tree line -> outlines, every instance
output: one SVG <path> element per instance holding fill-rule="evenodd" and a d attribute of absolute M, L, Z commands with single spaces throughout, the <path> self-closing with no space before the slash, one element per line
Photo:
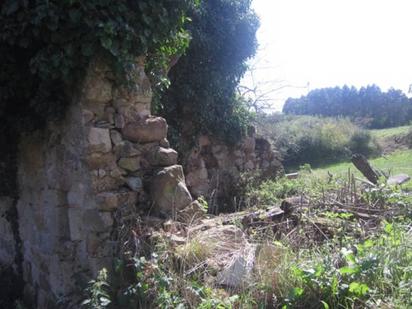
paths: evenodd
<path fill-rule="evenodd" d="M 317 115 L 322 116 L 337 117 L 341 116 L 348 117 L 357 124 L 367 128 L 383 128 L 399 126 L 408 124 L 412 119 L 412 99 L 410 99 L 400 90 L 392 88 L 385 92 L 380 89 L 377 85 L 371 85 L 358 89 L 354 87 L 345 86 L 341 87 L 332 87 L 312 90 L 305 96 L 298 98 L 288 98 L 282 110 L 285 114 L 306 115 Z"/>

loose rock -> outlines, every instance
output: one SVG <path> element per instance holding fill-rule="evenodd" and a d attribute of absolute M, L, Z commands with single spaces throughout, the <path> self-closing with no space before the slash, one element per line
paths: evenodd
<path fill-rule="evenodd" d="M 182 166 L 178 165 L 174 165 L 163 169 L 156 173 L 152 180 L 151 189 L 151 196 L 154 202 L 154 207 L 156 211 L 168 216 L 175 214 L 177 211 L 182 209 L 187 206 L 192 202 L 192 198 L 185 184 Z"/>

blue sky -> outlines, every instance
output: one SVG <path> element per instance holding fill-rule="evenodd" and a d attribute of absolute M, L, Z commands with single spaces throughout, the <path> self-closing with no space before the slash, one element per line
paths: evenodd
<path fill-rule="evenodd" d="M 258 32 L 259 50 L 255 58 L 251 61 L 252 73 L 247 74 L 242 83 L 250 87 L 256 86 L 261 93 L 269 93 L 265 97 L 274 110 L 280 110 L 287 97 L 297 97 L 306 94 L 309 90 L 322 87 L 352 85 L 359 87 L 374 83 L 385 89 L 392 87 L 407 91 L 412 81 L 412 0 L 253 0 L 253 6 L 261 20 L 261 27 Z M 283 88 L 277 91 L 270 91 L 278 88 Z"/>

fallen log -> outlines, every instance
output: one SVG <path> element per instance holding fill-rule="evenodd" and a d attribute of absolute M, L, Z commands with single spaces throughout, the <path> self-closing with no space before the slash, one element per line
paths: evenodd
<path fill-rule="evenodd" d="M 381 176 L 378 172 L 374 170 L 367 160 L 366 157 L 361 154 L 354 154 L 352 157 L 352 162 L 359 171 L 371 182 L 376 185 L 378 182 L 380 176 Z"/>

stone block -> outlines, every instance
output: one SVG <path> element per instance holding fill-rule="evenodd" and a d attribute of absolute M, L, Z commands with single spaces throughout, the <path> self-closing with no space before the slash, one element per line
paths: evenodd
<path fill-rule="evenodd" d="M 122 142 L 122 137 L 121 133 L 116 130 L 110 130 L 110 134 L 111 140 L 112 142 L 115 146 L 121 144 Z"/>
<path fill-rule="evenodd" d="M 165 119 L 160 117 L 150 117 L 138 122 L 129 123 L 122 129 L 123 137 L 133 142 L 147 143 L 150 142 L 160 141 L 167 137 L 167 124 Z"/>
<path fill-rule="evenodd" d="M 159 146 L 166 148 L 170 148 L 170 144 L 168 140 L 165 138 L 161 140 L 159 144 L 161 145 Z"/>
<path fill-rule="evenodd" d="M 69 222 L 70 234 L 70 239 L 73 241 L 82 240 L 84 235 L 83 234 L 84 226 L 83 219 L 83 215 L 84 211 L 82 209 L 78 208 L 69 208 L 68 211 Z"/>
<path fill-rule="evenodd" d="M 183 170 L 180 165 L 175 165 L 163 169 L 157 172 L 153 178 L 151 184 L 151 197 L 154 202 L 155 211 L 157 211 L 168 216 L 176 214 L 177 211 L 182 209 L 187 206 L 192 202 L 192 198 L 185 184 L 184 179 Z"/>
<path fill-rule="evenodd" d="M 205 215 L 206 211 L 197 200 L 195 200 L 188 206 L 178 212 L 178 217 L 179 222 L 182 222 L 191 225 L 198 222 L 201 218 Z"/>
<path fill-rule="evenodd" d="M 150 104 L 152 100 L 152 92 L 150 82 L 144 72 L 144 69 L 141 69 L 141 74 L 137 74 L 137 81 L 133 86 L 133 88 L 129 87 L 128 88 L 124 87 L 117 87 L 114 91 L 114 100 L 117 105 L 130 105 L 132 106 L 140 104 L 148 106 L 144 109 L 150 111 Z"/>
<path fill-rule="evenodd" d="M 116 145 L 114 149 L 117 156 L 122 157 L 131 157 L 141 155 L 141 151 L 138 148 L 138 146 L 128 141 L 122 141 L 122 142 Z"/>
<path fill-rule="evenodd" d="M 115 114 L 114 119 L 115 123 L 115 127 L 119 129 L 125 128 L 124 127 L 126 123 L 123 115 L 119 114 Z"/>
<path fill-rule="evenodd" d="M 92 175 L 92 188 L 94 192 L 99 193 L 97 192 L 111 191 L 115 191 L 121 186 L 125 184 L 125 180 L 123 177 L 119 177 L 115 178 L 108 175 L 102 178 L 98 177 L 99 176 Z"/>
<path fill-rule="evenodd" d="M 105 232 L 110 231 L 114 223 L 112 214 L 109 212 L 101 212 L 96 209 L 92 209 L 84 211 L 83 222 L 84 226 L 90 231 L 97 232 Z"/>
<path fill-rule="evenodd" d="M 143 188 L 143 183 L 140 177 L 128 177 L 126 181 L 126 182 L 130 189 L 136 192 L 141 191 Z"/>
<path fill-rule="evenodd" d="M 87 236 L 87 240 L 86 244 L 87 248 L 87 252 L 89 256 L 96 257 L 98 253 L 99 249 L 101 249 L 102 246 L 104 241 L 98 234 L 94 233 L 89 233 Z"/>
<path fill-rule="evenodd" d="M 89 131 L 88 139 L 89 145 L 89 151 L 92 152 L 99 152 L 106 153 L 111 151 L 112 147 L 109 129 L 91 127 Z"/>
<path fill-rule="evenodd" d="M 112 100 L 112 83 L 105 78 L 103 74 L 89 73 L 87 77 L 86 76 L 85 86 L 83 90 L 84 99 L 91 104 L 95 103 L 100 104 L 105 104 Z"/>
<path fill-rule="evenodd" d="M 123 175 L 124 176 L 127 175 L 127 171 L 124 170 L 118 167 L 113 168 L 110 172 L 110 176 L 113 178 L 121 179 Z"/>
<path fill-rule="evenodd" d="M 141 161 L 140 157 L 129 157 L 127 158 L 121 158 L 118 162 L 119 167 L 125 170 L 130 172 L 134 172 L 140 169 L 140 161 Z"/>
<path fill-rule="evenodd" d="M 50 286 L 50 291 L 55 295 L 67 295 L 72 292 L 75 287 L 75 282 L 74 277 L 77 271 L 75 263 L 72 261 L 62 261 L 60 255 L 54 255 L 51 257 L 49 278 Z"/>
<path fill-rule="evenodd" d="M 170 148 L 158 147 L 154 147 L 156 148 L 152 148 L 152 151 L 148 153 L 147 159 L 152 166 L 169 166 L 177 164 L 178 154 L 176 151 Z"/>
<path fill-rule="evenodd" d="M 113 211 L 122 206 L 126 204 L 129 205 L 134 205 L 137 201 L 137 193 L 135 192 L 105 192 L 103 193 L 99 193 L 96 197 L 99 210 L 104 211 Z"/>
<path fill-rule="evenodd" d="M 85 185 L 81 183 L 76 183 L 78 184 L 73 184 L 73 185 L 70 190 L 67 194 L 67 203 L 69 207 L 79 207 L 83 205 L 84 205 L 84 201 L 86 193 L 86 189 Z"/>
<path fill-rule="evenodd" d="M 104 111 L 104 120 L 108 122 L 110 124 L 114 124 L 114 120 L 115 110 L 113 107 L 106 107 Z"/>
<path fill-rule="evenodd" d="M 114 154 L 110 153 L 91 153 L 87 155 L 85 159 L 86 163 L 91 170 L 96 170 L 100 168 L 111 168 L 115 166 L 116 166 L 116 158 Z"/>

